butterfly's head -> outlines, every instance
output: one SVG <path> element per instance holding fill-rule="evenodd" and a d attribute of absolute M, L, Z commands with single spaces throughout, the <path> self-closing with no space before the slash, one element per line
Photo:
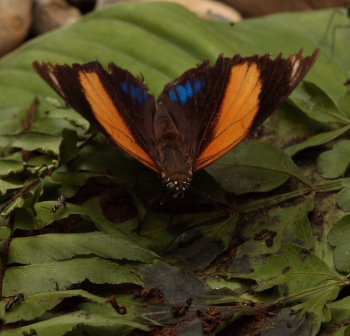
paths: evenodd
<path fill-rule="evenodd" d="M 185 191 L 189 188 L 192 177 L 192 169 L 190 165 L 186 162 L 186 157 L 182 149 L 180 144 L 173 143 L 171 140 L 162 142 L 169 148 L 162 148 L 161 155 L 160 154 L 161 160 L 162 179 L 166 188 L 167 194 L 172 196 L 175 198 L 183 198 Z"/>
<path fill-rule="evenodd" d="M 180 181 L 182 182 L 176 181 L 169 181 L 166 185 L 167 192 L 172 196 L 175 198 L 183 198 L 185 193 L 186 189 L 188 189 L 190 185 L 189 182 L 185 181 Z"/>

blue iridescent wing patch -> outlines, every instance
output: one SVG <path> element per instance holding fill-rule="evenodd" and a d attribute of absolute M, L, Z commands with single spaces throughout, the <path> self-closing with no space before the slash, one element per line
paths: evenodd
<path fill-rule="evenodd" d="M 169 91 L 169 96 L 171 100 L 172 101 L 176 102 L 180 100 L 182 104 L 186 104 L 189 100 L 189 99 L 193 98 L 195 94 L 199 93 L 204 86 L 204 82 L 197 80 L 192 81 L 188 80 L 184 85 L 180 84 L 176 85 L 174 88 Z"/>
<path fill-rule="evenodd" d="M 135 98 L 138 102 L 142 104 L 150 100 L 150 95 L 146 92 L 139 86 L 135 85 L 136 84 L 129 82 L 125 81 L 122 83 L 120 83 L 120 85 L 123 90 L 126 94 L 130 95 Z"/>

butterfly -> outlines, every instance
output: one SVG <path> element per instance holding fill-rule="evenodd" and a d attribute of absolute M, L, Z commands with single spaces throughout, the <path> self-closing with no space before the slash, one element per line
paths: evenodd
<path fill-rule="evenodd" d="M 274 111 L 278 108 L 304 77 L 318 58 L 320 50 L 316 49 L 311 56 L 304 56 L 302 49 L 297 53 L 284 60 L 281 53 L 276 59 L 271 59 L 271 55 L 244 57 L 237 55 L 230 59 L 220 55 L 213 67 L 206 61 L 194 68 L 187 71 L 174 81 L 166 84 L 156 103 L 155 96 L 149 93 L 147 85 L 128 71 L 119 67 L 113 63 L 109 64 L 109 72 L 97 61 L 84 64 L 60 65 L 47 62 L 41 63 L 36 61 L 32 64 L 38 73 L 66 102 L 100 130 L 112 143 L 118 146 L 149 168 L 160 175 L 168 193 L 175 197 L 182 196 L 190 186 L 194 173 L 214 162 L 237 145 L 244 139 Z"/>

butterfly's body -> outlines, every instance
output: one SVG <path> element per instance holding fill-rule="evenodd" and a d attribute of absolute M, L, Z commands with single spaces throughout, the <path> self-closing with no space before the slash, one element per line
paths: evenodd
<path fill-rule="evenodd" d="M 243 58 L 239 55 L 227 59 L 221 55 L 214 66 L 209 66 L 209 61 L 205 61 L 196 68 L 190 69 L 173 82 L 166 84 L 156 104 L 154 96 L 148 93 L 148 87 L 129 72 L 111 63 L 109 74 L 98 61 L 85 64 L 62 65 L 34 62 L 33 65 L 37 71 L 68 103 L 102 131 L 111 141 L 151 169 L 161 175 L 163 182 L 172 195 L 179 196 L 189 187 L 194 173 L 215 161 L 241 142 L 251 131 L 265 120 L 273 111 L 279 107 L 311 68 L 319 54 L 318 48 L 311 56 L 303 57 L 302 51 L 284 60 L 280 54 L 274 61 L 268 55 Z"/>
<path fill-rule="evenodd" d="M 186 154 L 183 147 L 181 137 L 176 127 L 167 110 L 163 107 L 162 103 L 159 103 L 154 116 L 154 129 L 157 154 L 156 161 L 164 184 L 171 190 L 175 188 L 176 190 L 175 195 L 183 193 L 191 181 L 192 179 L 192 167 L 188 162 L 188 156 L 186 160 Z"/>

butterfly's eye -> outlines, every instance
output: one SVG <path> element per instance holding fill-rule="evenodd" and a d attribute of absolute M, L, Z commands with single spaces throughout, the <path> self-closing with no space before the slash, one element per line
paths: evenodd
<path fill-rule="evenodd" d="M 169 182 L 166 186 L 166 188 L 169 194 L 176 198 L 180 196 L 179 193 L 180 192 L 178 183 L 176 182 Z"/>
<path fill-rule="evenodd" d="M 174 197 L 175 198 L 183 198 L 187 185 L 187 183 L 180 183 L 176 181 L 174 182 L 169 182 L 166 186 L 166 188 L 170 195 Z"/>

